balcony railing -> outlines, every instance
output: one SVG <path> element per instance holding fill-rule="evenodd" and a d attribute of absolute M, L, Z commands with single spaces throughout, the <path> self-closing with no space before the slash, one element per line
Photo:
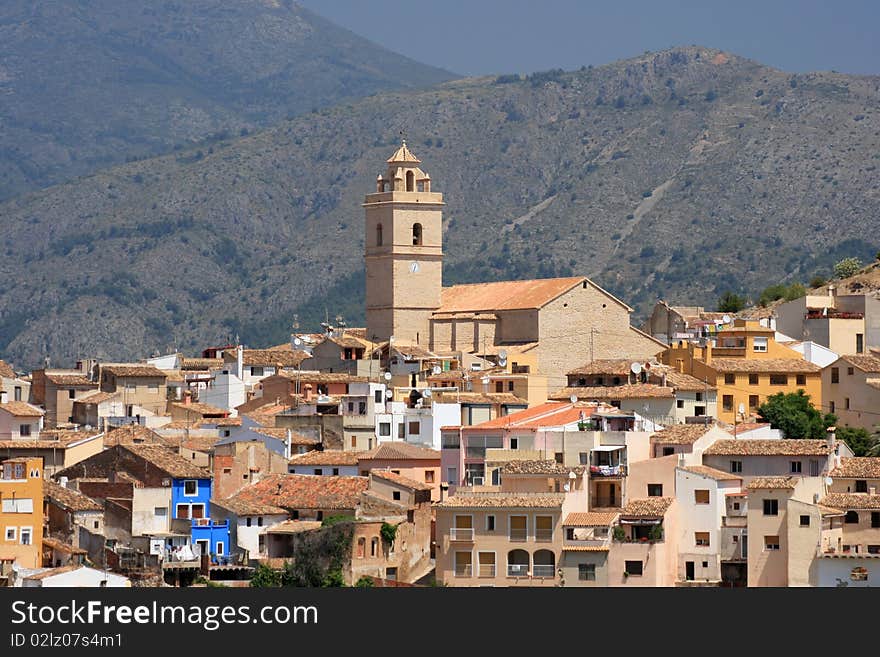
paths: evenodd
<path fill-rule="evenodd" d="M 529 573 L 529 564 L 508 564 L 507 569 L 507 577 L 527 577 Z"/>
<path fill-rule="evenodd" d="M 626 476 L 626 467 L 623 463 L 616 465 L 590 465 L 590 477 L 617 477 Z"/>
<path fill-rule="evenodd" d="M 484 578 L 494 578 L 496 575 L 496 568 L 495 564 L 479 564 L 479 577 Z"/>
<path fill-rule="evenodd" d="M 533 572 L 533 576 L 536 577 L 550 578 L 555 577 L 556 571 L 556 567 L 553 565 L 534 565 L 532 570 Z"/>
<path fill-rule="evenodd" d="M 509 541 L 527 541 L 527 529 L 509 529 Z"/>
<path fill-rule="evenodd" d="M 472 542 L 474 539 L 474 528 L 450 528 L 449 533 L 450 541 L 457 541 Z"/>
<path fill-rule="evenodd" d="M 472 564 L 467 564 L 465 565 L 455 565 L 455 577 L 472 577 Z"/>
<path fill-rule="evenodd" d="M 594 508 L 615 508 L 620 506 L 621 504 L 620 498 L 616 497 L 614 498 L 598 496 L 591 498 L 590 505 Z"/>
<path fill-rule="evenodd" d="M 548 542 L 552 541 L 553 537 L 553 532 L 552 528 L 550 529 L 536 529 L 535 534 L 535 541 L 542 542 Z"/>

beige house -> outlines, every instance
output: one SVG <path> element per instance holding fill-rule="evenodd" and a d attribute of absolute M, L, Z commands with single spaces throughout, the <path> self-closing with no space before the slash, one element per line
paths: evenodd
<path fill-rule="evenodd" d="M 60 470 L 75 464 L 100 452 L 103 448 L 103 432 L 79 430 L 43 429 L 36 437 L 0 440 L 0 454 L 8 458 L 20 458 L 39 457 L 43 459 L 45 476 L 51 476 Z"/>
<path fill-rule="evenodd" d="M 9 401 L 23 401 L 27 402 L 30 398 L 30 392 L 31 384 L 30 380 L 23 379 L 18 376 L 13 369 L 7 362 L 0 360 L 0 393 L 5 392 Z"/>
<path fill-rule="evenodd" d="M 3 399 L 0 403 L 0 440 L 38 439 L 42 428 L 44 412 L 43 410 L 25 402 L 17 401 L 8 402 Z"/>
<path fill-rule="evenodd" d="M 459 487 L 453 496 L 435 505 L 436 521 L 436 565 L 437 581 L 449 586 L 464 587 L 495 586 L 560 586 L 560 567 L 563 542 L 563 522 L 571 512 L 585 512 L 587 505 L 587 478 L 584 468 L 567 468 L 553 461 L 536 460 L 511 462 L 511 468 L 502 470 L 501 486 Z"/>
<path fill-rule="evenodd" d="M 98 366 L 98 379 L 101 391 L 112 393 L 121 392 L 126 416 L 133 416 L 130 412 L 134 406 L 138 406 L 155 415 L 164 415 L 166 407 L 166 373 L 152 365 L 115 363 L 103 363 Z"/>
<path fill-rule="evenodd" d="M 871 432 L 880 421 L 880 357 L 874 355 L 863 354 L 859 355 L 845 355 L 823 369 L 821 374 L 822 386 L 823 412 L 829 412 L 837 415 L 839 426 L 861 427 Z"/>
<path fill-rule="evenodd" d="M 675 585 L 678 555 L 678 512 L 675 497 L 631 498 L 620 511 L 617 522 L 612 528 L 612 542 L 608 557 L 608 586 L 667 587 Z"/>
<path fill-rule="evenodd" d="M 837 295 L 834 285 L 829 285 L 827 295 L 807 295 L 779 305 L 776 309 L 777 318 L 776 322 L 777 330 L 797 340 L 811 341 L 823 346 L 838 354 L 866 354 L 868 346 L 880 346 L 880 301 L 867 294 L 853 295 Z"/>
<path fill-rule="evenodd" d="M 562 386 L 571 363 L 603 358 L 649 358 L 667 346 L 630 325 L 630 307 L 585 277 L 496 282 L 442 287 L 442 194 L 431 190 L 431 177 L 420 168 L 420 162 L 404 143 L 387 161 L 387 172 L 377 178 L 376 191 L 365 198 L 365 236 L 367 336 L 384 342 L 394 335 L 396 347 L 408 344 L 419 345 L 439 354 L 452 353 L 477 355 L 500 360 L 500 351 L 506 351 L 514 373 L 524 360 L 535 365 L 533 372 L 547 377 L 551 390 Z"/>
<path fill-rule="evenodd" d="M 75 401 L 89 395 L 98 389 L 98 384 L 89 379 L 81 370 L 54 370 L 41 369 L 32 371 L 31 402 L 44 407 L 46 411 L 45 420 L 45 428 L 53 428 L 74 423 L 73 405 Z"/>
<path fill-rule="evenodd" d="M 813 478 L 826 476 L 836 466 L 836 456 L 847 448 L 835 440 L 797 439 L 737 439 L 735 440 L 718 440 L 703 451 L 703 464 L 724 471 L 741 476 L 746 483 L 757 477 L 772 477 L 790 475 L 800 478 Z"/>
<path fill-rule="evenodd" d="M 609 585 L 608 558 L 611 545 L 611 528 L 619 518 L 619 512 L 615 510 L 594 512 L 570 512 L 562 523 L 564 531 L 561 564 L 561 576 L 560 587 L 605 587 Z"/>

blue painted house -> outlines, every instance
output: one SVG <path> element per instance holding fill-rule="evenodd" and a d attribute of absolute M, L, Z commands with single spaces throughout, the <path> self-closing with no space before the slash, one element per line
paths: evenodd
<path fill-rule="evenodd" d="M 212 482 L 210 478 L 173 478 L 171 496 L 172 518 L 176 520 L 189 520 L 191 524 L 191 544 L 201 546 L 201 554 L 210 553 L 214 562 L 229 555 L 229 528 L 228 521 L 215 522 L 210 517 L 210 501 L 212 494 Z"/>

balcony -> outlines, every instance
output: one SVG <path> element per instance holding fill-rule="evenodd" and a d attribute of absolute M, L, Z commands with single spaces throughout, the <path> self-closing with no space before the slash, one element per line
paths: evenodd
<path fill-rule="evenodd" d="M 548 578 L 552 578 L 556 576 L 556 567 L 553 565 L 534 565 L 532 571 L 533 577 Z"/>
<path fill-rule="evenodd" d="M 449 533 L 449 539 L 453 542 L 474 542 L 474 528 L 450 528 Z"/>
<path fill-rule="evenodd" d="M 507 569 L 507 577 L 527 577 L 529 574 L 529 564 L 508 564 Z"/>
<path fill-rule="evenodd" d="M 622 477 L 626 476 L 626 465 L 622 464 L 616 465 L 590 465 L 589 470 L 591 478 Z"/>
<path fill-rule="evenodd" d="M 479 564 L 478 576 L 481 578 L 496 578 L 496 564 Z"/>
<path fill-rule="evenodd" d="M 472 577 L 472 564 L 465 564 L 463 565 L 455 565 L 455 577 L 460 577 L 467 578 Z"/>
<path fill-rule="evenodd" d="M 745 528 L 747 525 L 747 517 L 744 515 L 740 516 L 722 516 L 722 527 L 739 528 Z"/>
<path fill-rule="evenodd" d="M 523 542 L 527 540 L 527 529 L 509 529 L 509 540 L 512 541 Z"/>
<path fill-rule="evenodd" d="M 553 539 L 553 532 L 552 528 L 546 529 L 542 529 L 540 528 L 535 530 L 535 542 L 551 542 Z"/>

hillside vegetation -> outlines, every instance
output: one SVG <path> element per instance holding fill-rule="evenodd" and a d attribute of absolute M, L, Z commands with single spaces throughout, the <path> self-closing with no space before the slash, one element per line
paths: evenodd
<path fill-rule="evenodd" d="M 1 205 L 0 216 L 10 237 L 0 264 L 0 348 L 19 364 L 33 364 L 48 352 L 57 360 L 88 354 L 120 359 L 174 346 L 187 350 L 236 335 L 253 346 L 284 340 L 295 312 L 303 330 L 341 312 L 352 325 L 363 320 L 363 200 L 405 128 L 410 145 L 445 196 L 445 283 L 586 273 L 644 313 L 659 296 L 676 303 L 712 306 L 724 291 L 753 292 L 771 284 L 807 281 L 847 255 L 872 260 L 880 242 L 880 78 L 824 73 L 791 75 L 724 52 L 689 46 L 577 71 L 454 81 L 426 91 L 383 94 L 287 120 L 265 131 L 119 167 Z"/>

